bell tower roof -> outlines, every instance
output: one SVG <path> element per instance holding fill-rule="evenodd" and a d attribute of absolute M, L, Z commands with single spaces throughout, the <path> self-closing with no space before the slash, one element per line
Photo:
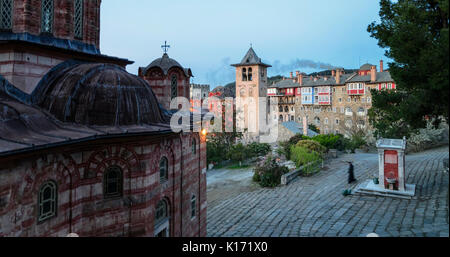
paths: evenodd
<path fill-rule="evenodd" d="M 270 65 L 266 64 L 262 62 L 261 58 L 258 57 L 256 53 L 251 46 L 250 48 L 245 56 L 239 64 L 236 64 L 230 65 L 236 67 L 254 65 L 258 65 L 266 67 L 273 67 Z"/>

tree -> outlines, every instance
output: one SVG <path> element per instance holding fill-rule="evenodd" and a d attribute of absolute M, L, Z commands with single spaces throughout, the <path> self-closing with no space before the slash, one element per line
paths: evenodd
<path fill-rule="evenodd" d="M 380 47 L 386 48 L 386 56 L 393 60 L 389 65 L 389 70 L 397 86 L 397 90 L 391 91 L 380 91 L 372 90 L 373 100 L 373 107 L 370 113 L 370 120 L 378 135 L 385 137 L 395 137 L 400 138 L 417 129 L 425 127 L 427 120 L 433 120 L 436 127 L 443 121 L 448 121 L 449 115 L 448 111 L 449 105 L 449 33 L 448 29 L 449 19 L 449 0 L 400 0 L 393 2 L 389 0 L 380 0 L 381 8 L 380 13 L 381 23 L 378 24 L 374 22 L 367 28 L 372 37 L 376 38 Z"/>

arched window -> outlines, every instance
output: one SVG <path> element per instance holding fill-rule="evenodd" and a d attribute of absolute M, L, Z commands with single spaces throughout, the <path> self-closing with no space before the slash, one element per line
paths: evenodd
<path fill-rule="evenodd" d="M 74 34 L 75 38 L 79 39 L 83 39 L 83 0 L 75 0 L 74 3 Z"/>
<path fill-rule="evenodd" d="M 177 97 L 178 97 L 178 79 L 176 75 L 172 75 L 171 82 L 171 99 L 173 99 Z"/>
<path fill-rule="evenodd" d="M 193 137 L 192 142 L 192 154 L 195 155 L 196 155 L 196 152 L 197 148 L 196 150 L 197 146 L 196 141 Z"/>
<path fill-rule="evenodd" d="M 279 112 L 283 112 L 283 107 L 281 105 L 279 108 Z"/>
<path fill-rule="evenodd" d="M 191 199 L 191 218 L 194 218 L 196 215 L 196 197 L 194 194 Z"/>
<path fill-rule="evenodd" d="M 169 237 L 169 230 L 170 232 L 169 225 L 169 218 L 170 220 L 169 211 L 169 205 L 167 201 L 166 200 L 162 200 L 157 203 L 155 210 L 154 229 L 155 237 Z"/>
<path fill-rule="evenodd" d="M 245 89 L 241 89 L 240 92 L 240 97 L 245 97 L 246 96 L 246 92 Z"/>
<path fill-rule="evenodd" d="M 168 179 L 168 159 L 165 157 L 163 157 L 160 161 L 159 170 L 160 168 L 160 181 L 163 182 L 167 181 Z"/>
<path fill-rule="evenodd" d="M 242 70 L 242 81 L 247 81 L 248 79 L 247 74 L 247 70 L 248 69 L 244 68 Z"/>
<path fill-rule="evenodd" d="M 39 211 L 38 214 L 38 222 L 42 222 L 56 216 L 57 212 L 57 185 L 53 181 L 49 181 L 42 185 L 39 191 L 38 206 Z"/>
<path fill-rule="evenodd" d="M 109 167 L 106 171 L 104 175 L 104 197 L 106 198 L 110 198 L 121 197 L 123 194 L 123 176 L 122 171 L 119 167 L 115 166 L 111 167 Z"/>
<path fill-rule="evenodd" d="M 283 115 L 280 115 L 279 117 L 279 121 L 282 122 L 283 122 Z"/>
<path fill-rule="evenodd" d="M 11 30 L 12 28 L 12 19 L 13 11 L 12 13 L 13 7 L 13 0 L 0 0 L 0 31 L 3 30 Z"/>
<path fill-rule="evenodd" d="M 315 117 L 314 119 L 316 124 L 319 125 L 320 125 L 320 118 L 319 117 Z"/>
<path fill-rule="evenodd" d="M 252 73 L 252 68 L 248 68 L 248 81 L 252 81 L 252 75 L 253 71 Z"/>
<path fill-rule="evenodd" d="M 287 106 L 285 106 L 285 112 L 289 112 L 289 107 Z"/>
<path fill-rule="evenodd" d="M 41 32 L 46 33 L 51 33 L 53 32 L 54 12 L 54 5 L 53 0 L 42 0 L 41 5 Z"/>
<path fill-rule="evenodd" d="M 250 88 L 249 91 L 249 97 L 253 97 L 254 92 L 253 94 L 253 88 Z"/>

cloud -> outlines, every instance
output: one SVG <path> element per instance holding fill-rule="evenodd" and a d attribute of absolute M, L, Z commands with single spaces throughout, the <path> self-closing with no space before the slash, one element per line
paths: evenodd
<path fill-rule="evenodd" d="M 327 63 L 312 61 L 314 60 L 302 59 L 296 59 L 289 62 L 291 63 L 285 64 L 281 63 L 278 59 L 272 64 L 271 73 L 281 74 L 289 72 L 293 72 L 297 70 L 307 69 L 310 70 L 328 70 L 336 68 L 336 66 Z"/>

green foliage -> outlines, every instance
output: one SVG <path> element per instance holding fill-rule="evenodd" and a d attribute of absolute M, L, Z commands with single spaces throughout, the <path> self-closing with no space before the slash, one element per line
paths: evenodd
<path fill-rule="evenodd" d="M 318 135 L 312 138 L 312 139 L 328 149 L 336 149 L 338 148 L 340 143 L 341 143 L 340 140 L 342 140 L 341 136 L 337 135 L 333 135 L 329 134 L 330 135 Z"/>
<path fill-rule="evenodd" d="M 233 145 L 229 151 L 228 154 L 228 158 L 233 161 L 236 162 L 241 162 L 245 160 L 248 156 L 247 153 L 246 148 L 242 143 L 238 143 L 240 144 Z"/>
<path fill-rule="evenodd" d="M 269 153 L 272 151 L 270 150 L 272 150 L 270 145 L 265 143 L 252 143 L 248 145 L 246 150 L 248 151 L 250 156 L 252 157 L 265 156 Z"/>
<path fill-rule="evenodd" d="M 310 124 L 309 127 L 309 129 L 315 132 L 320 134 L 320 130 L 316 125 L 312 124 Z"/>
<path fill-rule="evenodd" d="M 289 172 L 288 167 L 280 166 L 272 155 L 268 155 L 266 158 L 255 167 L 254 172 L 253 181 L 257 182 L 263 187 L 270 187 L 272 188 L 278 186 L 281 182 L 281 176 Z"/>
<path fill-rule="evenodd" d="M 290 145 L 296 145 L 299 141 L 304 140 L 309 140 L 310 138 L 301 134 L 297 134 L 288 141 Z"/>
<path fill-rule="evenodd" d="M 301 148 L 305 148 L 309 151 L 311 152 L 315 152 L 321 156 L 323 156 L 327 151 L 326 147 L 323 146 L 319 143 L 315 141 L 311 140 L 302 140 L 297 143 L 296 146 Z M 291 150 L 292 152 L 292 149 Z M 292 158 L 292 155 L 291 156 Z"/>
<path fill-rule="evenodd" d="M 226 159 L 224 155 L 223 156 L 224 151 L 225 153 L 228 152 L 227 147 L 227 146 L 223 144 L 219 144 L 215 142 L 207 142 L 207 162 L 210 163 L 219 163 Z"/>
<path fill-rule="evenodd" d="M 397 86 L 397 90 L 381 91 L 372 90 L 373 106 L 369 113 L 370 122 L 375 129 L 375 135 L 390 138 L 400 138 L 426 126 L 426 119 L 434 119 L 434 124 L 436 128 L 443 119 L 448 122 L 449 114 L 449 32 L 448 28 L 449 18 L 449 0 L 400 0 L 396 1 L 380 0 L 380 23 L 372 23 L 368 28 L 368 32 L 377 39 L 380 47 L 387 49 L 386 56 L 394 60 L 389 65 L 389 71 Z"/>

